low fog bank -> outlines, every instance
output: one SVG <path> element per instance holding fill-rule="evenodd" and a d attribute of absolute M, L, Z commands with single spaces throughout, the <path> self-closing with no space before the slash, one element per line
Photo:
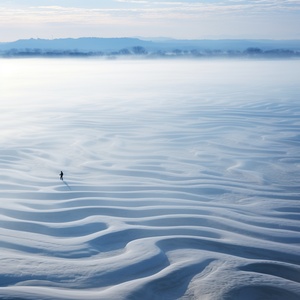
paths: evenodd
<path fill-rule="evenodd" d="M 199 50 L 195 49 L 187 50 L 175 49 L 171 51 L 157 50 L 159 51 L 150 51 L 143 47 L 136 46 L 130 49 L 123 49 L 116 51 L 109 51 L 105 52 L 99 51 L 83 51 L 75 49 L 73 50 L 59 50 L 27 49 L 13 49 L 2 51 L 0 52 L 0 56 L 6 58 L 29 57 L 53 57 L 57 58 L 60 57 L 92 57 L 115 58 L 193 58 L 300 58 L 300 51 L 296 50 L 284 49 L 263 50 L 259 48 L 248 48 L 243 51 L 235 50 Z"/>

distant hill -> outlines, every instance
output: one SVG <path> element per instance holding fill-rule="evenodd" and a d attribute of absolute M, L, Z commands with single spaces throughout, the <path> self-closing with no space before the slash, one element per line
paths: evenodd
<path fill-rule="evenodd" d="M 65 39 L 55 39 L 51 40 L 43 39 L 35 39 L 19 40 L 14 42 L 4 43 L 0 43 L 0 50 L 19 49 L 31 49 L 54 50 L 67 50 L 90 51 L 117 51 L 124 48 L 131 48 L 135 46 L 150 47 L 155 47 L 151 41 L 145 41 L 135 38 L 79 38 L 77 39 L 67 38 Z"/>
<path fill-rule="evenodd" d="M 94 55 L 127 55 L 131 54 L 142 55 L 150 54 L 175 56 L 190 55 L 196 56 L 221 55 L 260 55 L 264 54 L 272 55 L 289 56 L 294 55 L 299 56 L 300 48 L 300 40 L 186 40 L 164 39 L 154 39 L 150 40 L 141 38 L 79 38 L 77 39 L 69 38 L 63 39 L 55 39 L 51 40 L 43 39 L 35 39 L 19 40 L 14 42 L 0 43 L 0 53 L 4 56 L 48 56 L 65 55 L 69 56 Z"/>

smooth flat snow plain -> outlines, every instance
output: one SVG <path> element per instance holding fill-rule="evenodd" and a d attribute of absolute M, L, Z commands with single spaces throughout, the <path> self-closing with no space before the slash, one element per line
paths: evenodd
<path fill-rule="evenodd" d="M 1 105 L 0 140 L 0 299 L 201 299 L 208 300 L 300 299 L 300 186 L 300 61 L 176 60 L 66 60 L 46 59 L 11 60 L 1 59 L 0 64 Z M 58 180 L 61 169 L 65 174 L 65 181 Z"/>

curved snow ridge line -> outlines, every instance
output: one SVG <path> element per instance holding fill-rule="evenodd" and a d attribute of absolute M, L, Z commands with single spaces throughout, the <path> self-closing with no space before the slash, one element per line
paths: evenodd
<path fill-rule="evenodd" d="M 214 267 L 210 267 L 216 262 L 214 258 L 205 258 L 199 262 L 200 261 L 193 261 L 185 260 L 184 263 L 173 264 L 154 275 L 143 278 L 138 278 L 128 283 L 136 288 L 129 292 L 126 288 L 126 284 L 120 284 L 120 289 L 122 292 L 122 299 L 143 299 L 147 294 L 147 299 L 154 299 L 158 295 L 163 299 L 178 299 L 184 292 L 187 288 L 188 284 L 196 274 L 197 275 L 203 277 L 208 276 Z M 111 289 L 110 287 L 107 291 L 108 293 Z"/>
<path fill-rule="evenodd" d="M 23 242 L 19 242 L 20 239 L 10 238 L 6 239 L 5 236 L 9 237 L 18 236 L 18 232 L 26 231 L 26 226 L 20 230 L 16 229 L 2 230 L 2 247 L 25 251 L 32 251 L 35 253 L 48 253 L 49 256 L 52 251 L 54 244 L 58 245 L 67 243 L 64 250 L 55 251 L 56 255 L 62 257 L 85 257 L 95 253 L 123 249 L 126 245 L 135 240 L 144 239 L 149 237 L 154 238 L 160 236 L 168 237 L 181 235 L 192 236 L 197 239 L 221 239 L 232 238 L 235 234 L 240 235 L 241 239 L 248 242 L 264 244 L 269 240 L 275 245 L 277 243 L 286 243 L 295 244 L 299 242 L 298 235 L 289 233 L 289 238 L 285 238 L 286 232 L 281 235 L 276 231 L 272 230 L 259 234 L 261 228 L 257 228 L 253 231 L 250 226 L 245 225 L 243 230 L 236 230 L 234 225 L 242 227 L 241 224 L 233 224 L 232 226 L 225 225 L 230 221 L 224 220 L 220 223 L 214 219 L 202 220 L 203 224 L 194 225 L 168 226 L 161 226 L 151 227 L 145 226 L 137 228 L 135 226 L 131 228 L 125 225 L 120 225 L 120 228 L 110 229 L 106 226 L 95 224 L 99 230 L 90 232 L 84 232 L 80 235 L 70 235 L 70 232 L 62 226 L 60 228 L 62 235 L 50 235 L 54 230 L 50 227 L 46 228 L 46 232 L 40 231 L 40 229 L 45 230 L 45 226 L 29 223 L 21 223 L 21 225 L 27 224 L 27 236 L 26 240 L 31 240 L 31 243 L 36 243 L 35 249 L 30 246 L 26 247 Z M 81 229 L 81 227 L 75 227 L 71 231 L 72 234 L 77 229 Z M 180 216 L 182 220 L 190 216 Z M 58 238 L 65 237 L 63 242 Z M 46 234 L 47 239 L 41 237 Z M 291 245 L 290 250 L 294 248 Z M 67 250 L 70 253 L 66 254 Z"/>
<path fill-rule="evenodd" d="M 95 191 L 82 187 L 74 191 L 72 189 L 72 185 L 57 187 L 53 190 L 45 191 L 29 191 L 20 189 L 20 191 L 12 191 L 4 190 L 2 196 L 7 199 L 42 200 L 64 200 L 89 197 L 108 198 L 129 199 L 148 198 L 153 197 L 153 199 L 161 198 L 162 196 L 170 198 L 186 200 L 200 200 L 206 198 L 207 200 L 212 197 L 221 196 L 227 194 L 242 194 L 252 196 L 264 197 L 276 199 L 298 200 L 298 194 L 294 192 L 290 192 L 280 189 L 276 192 L 269 187 L 261 187 L 249 184 L 241 185 L 237 183 L 237 185 L 219 182 L 219 184 L 213 183 L 204 183 L 197 185 L 187 186 L 161 187 L 156 186 L 152 188 L 148 187 L 147 188 L 133 187 L 127 190 L 122 191 L 117 186 L 115 191 L 105 191 L 105 188 L 101 191 Z"/>
<path fill-rule="evenodd" d="M 122 192 L 118 191 L 114 192 L 95 192 L 81 191 L 75 192 L 67 190 L 64 192 L 57 193 L 49 191 L 50 192 L 3 192 L 3 197 L 10 199 L 37 200 L 45 201 L 48 200 L 58 200 L 56 201 L 64 200 L 77 199 L 89 197 L 98 198 L 104 197 L 107 198 L 123 199 L 124 201 L 132 199 L 141 199 L 145 197 L 147 199 L 153 197 L 153 199 L 161 198 L 163 196 L 167 196 L 168 198 L 172 198 L 186 200 L 197 200 L 201 199 L 202 195 L 221 195 L 229 191 L 227 191 L 217 187 L 216 188 L 210 187 L 204 187 L 196 189 L 194 188 L 192 192 L 178 191 L 178 192 L 170 190 L 161 190 L 157 189 L 148 193 L 146 191 L 138 192 L 133 191 L 131 192 Z M 199 197 L 195 190 L 204 193 Z"/>
<path fill-rule="evenodd" d="M 151 249 L 152 241 L 148 240 L 130 244 L 126 247 L 127 251 L 122 253 L 120 258 L 123 262 L 122 265 L 114 265 L 114 258 L 106 258 L 105 261 L 106 266 L 103 266 L 101 257 L 98 259 L 81 261 L 81 260 L 62 261 L 56 258 L 49 258 L 50 261 L 42 264 L 42 265 L 53 264 L 51 265 L 62 264 L 66 266 L 70 264 L 70 269 L 66 269 L 62 279 L 59 270 L 62 266 L 58 266 L 58 273 L 51 275 L 47 274 L 47 267 L 44 272 L 42 267 L 40 270 L 39 275 L 33 276 L 32 271 L 33 266 L 29 265 L 23 267 L 23 272 L 22 276 L 16 275 L 8 277 L 4 280 L 5 285 L 13 284 L 19 282 L 19 285 L 49 285 L 49 280 L 52 280 L 54 286 L 61 286 L 63 282 L 65 287 L 75 287 L 79 285 L 85 288 L 104 287 L 115 284 L 130 284 L 130 280 L 136 281 L 139 278 L 152 278 L 154 274 L 158 273 L 169 266 L 174 266 L 169 261 L 165 254 L 158 248 L 149 251 L 149 245 Z M 95 265 L 93 272 L 86 276 L 84 270 L 76 269 L 81 265 Z M 180 263 L 175 269 L 182 268 L 186 268 Z M 140 255 L 136 256 L 136 249 L 137 245 L 139 250 Z M 191 268 L 195 263 L 195 261 L 190 259 Z M 39 260 L 44 260 L 41 256 Z M 74 275 L 74 267 L 76 271 Z M 80 276 L 81 272 L 84 276 Z M 22 264 L 21 259 L 19 264 Z M 91 280 L 91 275 L 94 280 Z M 145 247 L 146 242 L 147 248 Z"/>
<path fill-rule="evenodd" d="M 215 232 L 222 233 L 222 236 L 226 236 L 226 231 L 230 235 L 229 233 L 241 235 L 245 238 L 252 238 L 272 241 L 274 242 L 296 244 L 300 242 L 300 238 L 297 230 L 293 231 L 288 228 L 274 229 L 274 226 L 266 227 L 262 226 L 262 224 L 257 225 L 253 225 L 253 223 L 249 222 L 250 218 L 245 218 L 242 220 L 235 220 L 234 216 L 229 214 L 227 218 L 219 216 L 207 215 L 208 216 L 203 215 L 199 216 L 195 215 L 172 215 L 158 216 L 154 218 L 145 218 L 134 221 L 127 221 L 127 224 L 137 225 L 137 224 L 145 226 L 145 228 L 155 228 L 159 229 L 172 228 L 190 227 L 211 229 Z"/>
<path fill-rule="evenodd" d="M 263 261 L 258 263 L 250 263 L 240 267 L 240 270 L 251 272 L 266 274 L 273 276 L 284 278 L 288 280 L 294 281 L 300 283 L 300 279 L 299 275 L 300 269 L 299 265 L 294 265 L 285 263 L 273 262 L 268 261 L 264 262 Z"/>
<path fill-rule="evenodd" d="M 14 200 L 14 202 L 6 201 L 6 208 L 2 208 L 3 214 L 14 218 L 22 218 L 32 220 L 35 214 L 39 217 L 45 217 L 44 221 L 54 213 L 58 217 L 69 212 L 72 213 L 70 217 L 76 219 L 79 215 L 85 218 L 91 215 L 107 215 L 133 218 L 175 214 L 195 214 L 207 216 L 212 215 L 216 215 L 227 218 L 226 217 L 239 221 L 258 226 L 264 226 L 268 228 L 272 228 L 279 224 L 278 228 L 294 230 L 297 226 L 296 222 L 300 213 L 289 208 L 288 212 L 281 212 L 280 208 L 271 210 L 267 207 L 258 214 L 249 210 L 254 203 L 248 201 L 248 205 L 238 207 L 233 203 L 229 205 L 223 204 L 223 201 L 212 203 L 209 201 L 200 201 L 203 199 L 189 200 L 183 200 L 183 197 L 178 198 L 166 197 L 163 193 L 158 197 L 151 197 L 151 194 L 144 193 L 149 197 L 145 198 L 140 197 L 127 199 L 108 197 L 88 197 L 84 192 L 84 197 L 75 198 L 69 197 L 63 200 L 30 200 Z M 277 200 L 281 206 L 287 200 Z M 115 195 L 119 196 L 119 192 Z"/>
<path fill-rule="evenodd" d="M 26 210 L 21 208 L 17 209 L 2 209 L 3 215 L 9 217 L 15 221 L 9 220 L 7 224 L 15 222 L 32 221 L 44 223 L 55 224 L 78 221 L 93 216 L 98 216 L 104 218 L 108 216 L 118 218 L 129 224 L 141 224 L 149 226 L 176 226 L 180 224 L 196 226 L 209 226 L 234 232 L 239 232 L 250 236 L 254 234 L 258 237 L 270 238 L 276 240 L 286 233 L 289 233 L 288 238 L 295 243 L 297 239 L 293 231 L 297 231 L 297 226 L 293 225 L 293 219 L 297 220 L 298 214 L 294 214 L 290 221 L 285 220 L 287 215 L 270 214 L 260 217 L 244 214 L 242 210 L 236 212 L 229 208 L 220 207 L 216 206 L 212 208 L 203 208 L 196 206 L 186 204 L 184 207 L 170 204 L 166 205 L 163 201 L 156 206 L 149 201 L 145 203 L 141 202 L 139 205 L 119 206 L 103 205 L 103 203 L 95 201 L 86 200 L 80 202 L 81 207 L 77 201 L 69 201 L 67 206 L 63 203 L 57 208 L 51 208 L 37 204 L 28 206 Z M 259 232 L 258 228 L 264 228 L 263 235 Z"/>
<path fill-rule="evenodd" d="M 20 232 L 28 228 L 35 229 L 42 233 L 47 231 L 50 236 L 54 229 L 46 226 L 57 227 L 61 226 L 67 236 L 68 229 L 66 227 L 73 225 L 75 229 L 69 232 L 75 234 L 77 226 L 85 226 L 86 219 L 92 217 L 104 220 L 108 217 L 113 217 L 120 220 L 129 225 L 141 225 L 150 227 L 189 226 L 203 226 L 235 233 L 242 234 L 246 236 L 281 242 L 297 243 L 300 239 L 297 236 L 298 228 L 294 223 L 293 219 L 297 220 L 297 214 L 288 220 L 276 214 L 266 214 L 262 217 L 243 213 L 243 210 L 235 211 L 229 208 L 215 206 L 211 208 L 188 205 L 166 205 L 163 201 L 156 206 L 150 201 L 146 203 L 142 201 L 138 206 L 135 202 L 125 207 L 118 204 L 117 206 L 105 205 L 100 201 L 83 200 L 79 205 L 78 201 L 68 201 L 67 207 L 64 202 L 57 208 L 50 208 L 47 206 L 28 205 L 31 209 L 21 210 L 2 209 L 4 215 L 11 219 L 2 222 L 4 228 L 19 228 Z M 113 200 L 105 203 L 112 204 Z M 87 230 L 81 228 L 82 233 Z"/>
<path fill-rule="evenodd" d="M 236 213 L 226 210 L 219 214 L 219 210 L 215 207 L 210 209 L 193 206 L 187 206 L 183 207 L 174 205 L 156 205 L 156 206 L 147 204 L 146 206 L 135 207 L 119 206 L 91 206 L 56 208 L 50 209 L 50 208 L 41 210 L 39 209 L 10 209 L 2 208 L 2 214 L 11 218 L 22 220 L 38 221 L 43 222 L 53 223 L 69 222 L 87 218 L 91 216 L 107 216 L 126 219 L 144 218 L 154 216 L 159 216 L 178 215 L 178 217 L 187 216 L 191 215 L 193 218 L 197 212 L 199 217 L 205 218 L 216 217 L 226 219 L 232 219 L 238 222 L 250 222 L 251 225 L 255 225 L 258 227 L 263 227 L 262 218 L 257 218 L 249 216 L 240 216 Z M 270 224 L 279 222 L 278 218 L 270 218 Z M 290 229 L 288 220 L 286 226 L 289 230 Z M 227 212 L 228 216 L 224 216 Z"/>
<path fill-rule="evenodd" d="M 208 276 L 220 267 L 208 268 L 215 259 L 220 258 L 224 255 L 224 259 L 230 260 L 230 257 L 242 255 L 241 258 L 248 257 L 248 252 L 250 258 L 257 256 L 261 257 L 262 252 L 266 254 L 262 257 L 272 254 L 268 259 L 268 263 L 272 265 L 272 260 L 283 256 L 277 251 L 273 251 L 266 253 L 266 249 L 261 248 L 245 247 L 237 245 L 229 245 L 225 243 L 218 244 L 200 239 L 196 240 L 189 237 L 177 237 L 173 238 L 157 239 L 156 244 L 160 250 L 159 252 L 151 250 L 151 257 L 146 258 L 143 254 L 145 250 L 145 243 L 148 247 L 150 240 L 146 239 L 142 247 L 142 241 L 134 241 L 128 245 L 128 251 L 122 254 L 126 257 L 129 253 L 136 254 L 136 250 L 140 250 L 142 254 L 139 261 L 130 262 L 128 258 L 121 260 L 124 262 L 122 266 L 104 269 L 100 267 L 93 275 L 94 281 L 87 280 L 91 278 L 78 276 L 78 281 L 68 281 L 67 272 L 64 276 L 64 289 L 56 289 L 54 294 L 58 294 L 62 297 L 66 297 L 69 292 L 66 287 L 71 288 L 79 284 L 85 288 L 94 287 L 95 282 L 97 289 L 93 291 L 85 290 L 86 296 L 90 299 L 97 295 L 97 297 L 114 294 L 110 286 L 114 286 L 113 290 L 118 290 L 118 293 L 124 289 L 125 295 L 124 299 L 132 298 L 127 294 L 140 295 L 141 292 L 149 289 L 150 295 L 154 295 L 158 292 L 169 292 L 182 293 L 181 287 L 187 285 L 186 277 L 190 280 L 194 275 L 203 273 L 203 276 Z M 21 290 L 26 294 L 27 286 L 34 286 L 30 291 L 39 290 L 39 294 L 43 290 L 51 290 L 49 279 L 54 287 L 60 287 L 62 283 L 58 274 L 56 279 L 55 274 L 45 278 L 45 275 L 36 276 L 37 280 L 33 280 L 32 272 L 26 276 L 26 271 L 23 276 L 9 279 L 11 283 L 20 282 L 19 286 L 14 290 L 14 294 Z M 172 252 L 176 249 L 196 249 L 202 257 L 197 261 L 193 258 L 185 258 L 183 254 L 182 262 L 172 263 L 167 258 L 164 253 Z M 287 283 L 289 292 L 292 295 L 291 289 L 296 291 L 297 286 Z M 10 288 L 1 288 L 0 293 L 10 291 Z M 137 288 L 127 290 L 126 285 L 135 286 Z M 174 289 L 174 282 L 178 283 L 176 287 L 180 287 L 180 291 Z M 80 261 L 72 261 L 72 264 L 80 264 Z M 96 260 L 89 262 L 96 264 Z M 205 252 L 200 252 L 203 247 Z M 209 254 L 213 250 L 214 255 Z M 101 258 L 98 265 L 101 266 Z M 152 266 L 148 270 L 147 266 Z M 279 282 L 281 286 L 284 282 Z M 100 288 L 105 286 L 105 290 Z M 211 255 L 209 259 L 207 255 Z"/>
<path fill-rule="evenodd" d="M 76 290 L 64 288 L 63 285 L 52 284 L 52 282 L 42 281 L 31 281 L 32 286 L 21 285 L 19 286 L 0 288 L 0 297 L 5 297 L 2 299 L 19 299 L 30 300 L 34 299 L 45 300 L 53 300 L 54 298 L 58 300 L 78 300 L 87 299 L 91 300 L 108 299 L 116 299 L 120 300 L 131 299 L 155 299 L 159 293 L 165 299 L 169 299 L 168 297 L 172 297 L 171 299 L 179 299 L 184 296 L 184 292 L 187 288 L 187 285 L 183 283 L 184 279 L 192 281 L 194 276 L 201 271 L 202 262 L 198 266 L 190 267 L 190 271 L 187 267 L 181 271 L 171 273 L 164 278 L 158 278 L 152 281 L 141 280 L 137 280 L 133 283 L 123 284 L 118 285 L 110 289 L 90 289 Z M 264 283 L 257 282 L 246 285 L 235 281 L 236 286 L 227 286 L 228 293 L 223 292 L 224 288 L 220 291 L 210 291 L 210 295 L 218 294 L 228 297 L 228 299 L 249 299 L 249 295 L 258 299 L 267 299 L 271 295 L 275 295 L 273 299 L 280 300 L 284 299 L 295 300 L 299 300 L 299 291 L 296 286 L 287 281 L 277 281 L 277 286 L 271 281 Z M 201 295 L 207 294 L 207 288 L 199 288 Z M 191 297 L 194 295 L 192 290 L 186 294 L 191 293 Z M 195 287 L 196 296 L 199 292 Z M 176 283 L 176 278 L 180 284 Z"/>
<path fill-rule="evenodd" d="M 129 209 L 134 208 L 145 208 L 150 207 L 163 206 L 192 207 L 194 206 L 200 209 L 202 208 L 205 213 L 209 213 L 211 206 L 216 208 L 220 207 L 224 207 L 220 205 L 204 205 L 207 200 L 206 198 L 200 200 L 205 202 L 200 206 L 199 203 L 200 199 L 194 200 L 187 200 L 177 199 L 170 197 L 163 197 L 159 198 L 155 197 L 155 199 L 150 195 L 149 197 L 128 199 L 125 200 L 121 198 L 107 197 L 86 197 L 72 198 L 58 201 L 56 200 L 39 201 L 37 200 L 26 200 L 26 203 L 20 200 L 15 200 L 24 210 L 24 206 L 30 210 L 43 211 L 51 209 L 68 209 L 84 207 L 108 207 L 123 208 L 125 207 Z M 224 208 L 228 208 L 225 205 Z M 8 204 L 6 207 L 9 208 Z"/>
<path fill-rule="evenodd" d="M 131 278 L 130 273 L 128 277 L 128 282 L 118 283 L 110 282 L 110 285 L 116 287 L 114 288 L 109 287 L 93 289 L 77 290 L 75 294 L 71 290 L 64 288 L 56 288 L 62 285 L 53 282 L 53 287 L 51 287 L 52 283 L 45 280 L 28 281 L 28 286 L 26 286 L 26 282 L 21 285 L 16 285 L 14 290 L 9 287 L 0 288 L 0 294 L 16 297 L 20 296 L 24 299 L 31 299 L 37 297 L 40 299 L 62 299 L 109 299 L 137 299 L 144 298 L 146 294 L 147 299 L 153 299 L 158 294 L 165 299 L 168 299 L 172 294 L 175 300 L 186 288 L 187 279 L 190 280 L 198 273 L 204 272 L 209 272 L 210 264 L 215 260 L 211 259 L 207 259 L 196 263 L 186 263 L 186 265 L 176 266 L 168 266 L 156 274 L 148 274 L 148 276 L 144 278 Z M 127 271 L 126 268 L 122 273 L 133 270 L 130 267 Z M 153 267 L 155 268 L 156 260 L 154 260 L 155 264 Z M 131 289 L 127 288 L 131 285 Z M 30 286 L 31 284 L 36 286 Z M 109 278 L 114 278 L 110 276 Z"/>
<path fill-rule="evenodd" d="M 66 268 L 63 276 L 58 272 L 54 272 L 50 275 L 46 273 L 46 269 L 41 268 L 40 273 L 36 277 L 32 272 L 33 267 L 25 267 L 22 275 L 15 275 L 4 279 L 4 286 L 8 286 L 12 284 L 17 284 L 17 286 L 51 286 L 77 289 L 79 285 L 83 289 L 94 288 L 106 288 L 113 285 L 116 285 L 139 278 L 146 277 L 154 275 L 169 266 L 170 264 L 166 255 L 158 249 L 153 249 L 150 254 L 145 252 L 145 250 L 141 247 L 142 254 L 137 258 L 135 252 L 131 250 L 118 254 L 123 261 L 123 264 L 118 266 L 114 264 L 115 257 L 106 257 L 106 261 L 107 267 L 103 266 L 103 260 L 95 258 L 93 261 L 87 260 L 84 262 L 78 259 L 70 259 L 66 261 L 61 258 L 50 258 L 51 262 L 47 262 L 43 265 L 47 267 L 50 263 L 58 267 L 59 272 L 62 266 Z M 87 265 L 92 268 L 88 275 L 79 267 Z"/>
<path fill-rule="evenodd" d="M 100 222 L 91 222 L 87 224 L 86 222 L 80 224 L 80 222 L 58 223 L 49 223 L 29 221 L 19 220 L 13 220 L 7 221 L 1 220 L 1 228 L 4 229 L 13 230 L 17 232 L 32 233 L 36 233 L 41 235 L 45 235 L 51 237 L 61 237 L 68 238 L 79 237 L 88 235 L 107 229 L 107 224 Z"/>
<path fill-rule="evenodd" d="M 35 186 L 34 185 L 30 186 L 24 184 L 20 184 L 6 183 L 1 184 L 1 181 L 0 183 L 0 187 L 1 191 L 6 192 L 12 193 L 10 192 L 13 191 L 22 191 L 20 192 L 29 191 L 38 191 L 38 188 Z"/>
<path fill-rule="evenodd" d="M 182 249 L 186 248 L 190 248 L 192 244 L 196 244 L 195 249 L 203 249 L 203 244 L 214 245 L 218 245 L 214 248 L 209 246 L 207 251 L 218 252 L 217 248 L 223 248 L 228 250 L 228 247 L 235 247 L 235 245 L 230 243 L 231 237 L 234 237 L 241 240 L 241 245 L 245 244 L 245 246 L 240 246 L 243 251 L 250 249 L 247 245 L 251 243 L 256 244 L 267 245 L 268 248 L 272 249 L 276 247 L 281 250 L 276 251 L 279 253 L 277 258 L 283 255 L 286 242 L 288 242 L 283 236 L 276 238 L 264 238 L 264 235 L 256 238 L 255 233 L 251 236 L 244 236 L 243 232 L 235 234 L 236 233 L 229 230 L 211 227 L 201 226 L 179 226 L 177 227 L 161 227 L 151 228 L 147 227 L 122 229 L 123 230 L 106 233 L 104 232 L 96 238 L 88 242 L 93 248 L 97 249 L 101 252 L 106 251 L 105 245 L 109 244 L 111 249 L 117 250 L 125 247 L 132 242 L 147 239 L 155 239 L 160 236 L 165 237 L 159 242 L 167 241 L 171 241 L 169 245 L 173 245 L 172 250 L 177 249 L 175 246 L 181 240 L 183 241 L 181 245 Z M 297 252 L 297 245 L 298 241 L 295 233 L 293 244 L 288 247 L 290 251 L 295 253 L 293 262 L 300 257 Z M 183 244 L 185 240 L 188 244 Z M 266 241 L 270 240 L 269 245 Z M 262 247 L 260 251 L 264 251 Z"/>
<path fill-rule="evenodd" d="M 137 210 L 131 211 L 132 215 L 129 214 L 129 210 L 125 211 L 122 219 L 120 219 L 124 224 L 133 225 L 143 225 L 145 229 L 153 228 L 156 231 L 159 227 L 162 231 L 167 228 L 176 228 L 179 230 L 181 226 L 185 228 L 192 227 L 200 229 L 204 227 L 225 232 L 240 234 L 249 237 L 274 241 L 281 243 L 288 242 L 294 244 L 300 241 L 297 232 L 293 232 L 290 228 L 286 228 L 274 229 L 271 224 L 269 229 L 260 223 L 250 222 L 250 218 L 245 218 L 241 219 L 228 212 L 228 217 L 220 216 L 212 216 L 213 211 L 199 215 L 185 214 L 178 210 L 174 211 L 169 208 L 160 207 L 159 210 L 161 214 L 153 214 L 155 217 L 150 217 L 140 216 Z M 80 212 L 81 218 L 76 219 L 73 217 L 69 220 L 62 218 L 65 222 L 58 223 L 45 223 L 47 219 L 51 220 L 51 213 L 46 214 L 50 217 L 35 217 L 36 212 L 21 219 L 7 220 L 1 222 L 3 228 L 42 234 L 47 234 L 51 236 L 60 236 L 69 237 L 80 236 L 103 230 L 104 223 L 98 222 L 97 223 L 91 222 L 92 225 L 87 225 L 82 212 Z M 110 216 L 120 218 L 120 216 L 105 214 L 105 209 L 103 209 L 102 214 L 95 214 L 98 218 L 103 220 Z M 75 210 L 65 211 L 54 210 L 52 213 L 56 215 L 60 213 L 70 213 L 72 216 Z M 76 234 L 77 230 L 82 234 Z M 122 209 L 117 208 L 119 213 Z M 77 213 L 81 210 L 77 208 Z M 276 224 L 276 220 L 273 220 L 274 224 Z M 153 210 L 151 207 L 147 210 Z M 31 221 L 36 218 L 35 222 Z M 94 228 L 93 232 L 90 228 Z M 181 212 L 176 214 L 174 212 Z M 263 232 L 260 231 L 264 228 Z M 93 216 L 92 214 L 87 216 Z M 59 231 L 61 228 L 61 234 Z M 129 220 L 134 219 L 135 221 Z"/>
<path fill-rule="evenodd" d="M 164 193 L 164 196 L 167 192 L 171 193 L 175 192 L 179 194 L 189 193 L 190 194 L 196 194 L 200 197 L 206 195 L 205 190 L 214 189 L 217 191 L 221 190 L 237 192 L 235 191 L 253 190 L 259 192 L 269 192 L 273 194 L 276 192 L 280 195 L 282 191 L 281 187 L 273 186 L 266 186 L 266 187 L 258 185 L 257 182 L 253 183 L 245 182 L 241 179 L 229 179 L 216 175 L 209 177 L 200 174 L 196 177 L 184 177 L 174 181 L 170 181 L 166 179 L 160 180 L 160 178 L 155 178 L 155 184 L 151 182 L 147 184 L 134 185 L 132 181 L 125 185 L 101 186 L 90 185 L 86 184 L 87 185 L 69 182 L 65 182 L 65 185 L 53 186 L 53 190 L 60 192 L 84 192 L 88 195 L 92 192 L 99 192 L 98 196 L 101 197 L 105 196 L 105 193 L 110 194 L 117 193 L 119 198 L 119 193 L 125 194 L 130 193 L 133 195 L 137 194 L 141 192 L 145 192 L 145 195 L 160 193 Z M 137 176 L 139 182 L 143 182 L 144 177 Z M 202 191 L 203 188 L 203 193 L 198 193 Z"/>

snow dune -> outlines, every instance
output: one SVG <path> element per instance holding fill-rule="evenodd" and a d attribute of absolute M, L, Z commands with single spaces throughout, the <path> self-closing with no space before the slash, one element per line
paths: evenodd
<path fill-rule="evenodd" d="M 299 204 L 300 138 L 300 61 L 119 61 L 87 60 L 2 60 L 1 64 L 0 181 L 0 299 L 7 299 L 244 299 L 284 299 L 295 300 L 300 298 L 300 208 Z M 61 169 L 65 174 L 64 181 L 58 180 Z"/>

